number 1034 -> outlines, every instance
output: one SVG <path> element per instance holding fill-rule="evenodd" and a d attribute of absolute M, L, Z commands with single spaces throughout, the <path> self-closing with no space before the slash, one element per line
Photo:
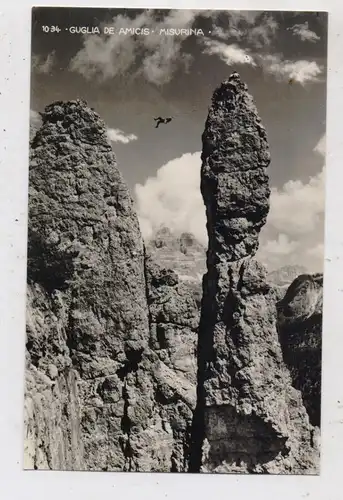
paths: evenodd
<path fill-rule="evenodd" d="M 42 27 L 42 31 L 46 33 L 50 33 L 48 32 L 54 33 L 58 33 L 62 30 L 57 26 L 49 26 L 43 25 Z"/>

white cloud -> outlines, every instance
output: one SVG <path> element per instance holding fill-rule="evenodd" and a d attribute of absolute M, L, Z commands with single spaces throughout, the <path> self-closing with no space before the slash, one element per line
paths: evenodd
<path fill-rule="evenodd" d="M 296 61 L 283 60 L 279 55 L 261 55 L 261 49 L 270 46 L 279 29 L 279 25 L 271 14 L 245 11 L 230 12 L 227 16 L 225 26 L 220 20 L 220 11 L 198 10 L 171 10 L 163 19 L 157 20 L 153 10 L 146 10 L 134 19 L 121 15 L 112 19 L 111 26 L 117 31 L 122 28 L 127 29 L 150 28 L 150 36 L 135 36 L 130 35 L 112 36 L 85 35 L 83 47 L 70 62 L 70 69 L 80 73 L 87 79 L 97 78 L 103 80 L 111 79 L 118 75 L 124 75 L 128 79 L 143 74 L 147 81 L 159 85 L 168 83 L 177 69 L 182 68 L 187 71 L 193 58 L 191 55 L 182 51 L 182 44 L 188 35 L 172 36 L 161 36 L 158 30 L 174 28 L 191 28 L 198 17 L 211 18 L 214 24 L 211 38 L 198 37 L 198 43 L 204 44 L 204 53 L 219 56 L 227 65 L 240 64 L 258 65 L 281 81 L 290 79 L 303 85 L 317 81 L 322 69 L 315 61 L 300 60 Z M 291 28 L 293 33 L 308 39 L 316 35 L 305 25 L 295 25 Z M 225 43 L 229 38 L 237 43 Z M 139 59 L 141 61 L 138 68 L 136 64 Z"/>
<path fill-rule="evenodd" d="M 267 255 L 273 254 L 275 256 L 279 257 L 280 255 L 283 256 L 293 252 L 299 247 L 299 243 L 293 240 L 290 240 L 286 234 L 282 233 L 278 235 L 277 239 L 267 241 L 264 247 L 264 250 Z"/>
<path fill-rule="evenodd" d="M 132 36 L 112 36 L 88 35 L 84 37 L 84 46 L 75 56 L 70 63 L 70 69 L 83 75 L 85 78 L 90 79 L 97 77 L 101 80 L 105 80 L 111 78 L 128 70 L 135 60 L 135 52 L 137 44 Z M 133 20 L 124 16 L 117 16 L 113 21 L 113 26 L 116 31 L 122 28 L 141 28 L 148 19 L 148 14 L 145 12 Z"/>
<path fill-rule="evenodd" d="M 316 260 L 321 259 L 319 260 L 323 260 L 324 252 L 324 244 L 322 243 L 318 243 L 316 246 L 312 247 L 307 250 L 307 254 L 311 257 L 310 258 L 314 257 Z"/>
<path fill-rule="evenodd" d="M 179 28 L 190 28 L 199 12 L 192 10 L 173 10 L 163 21 L 157 22 L 152 18 L 150 22 L 151 26 L 155 31 L 143 39 L 144 47 L 148 52 L 143 61 L 142 70 L 146 78 L 150 81 L 156 84 L 164 84 L 169 82 L 174 72 L 180 65 L 187 69 L 191 59 L 190 54 L 181 54 L 181 46 L 183 41 L 188 35 L 170 36 L 161 36 L 158 31 L 162 28 L 166 29 Z"/>
<path fill-rule="evenodd" d="M 225 40 L 231 37 L 237 39 L 235 40 L 239 40 L 243 37 L 244 33 L 240 28 L 239 30 L 236 26 L 230 25 L 224 30 L 224 28 L 220 26 L 215 26 L 212 30 L 212 36 L 214 36 Z"/>
<path fill-rule="evenodd" d="M 90 79 L 96 77 L 102 80 L 110 79 L 118 75 L 127 73 L 132 69 L 137 57 L 143 55 L 142 64 L 137 73 L 143 73 L 147 80 L 158 85 L 167 83 L 171 78 L 176 68 L 182 66 L 188 68 L 190 56 L 181 54 L 181 45 L 186 36 L 159 36 L 160 28 L 190 28 L 199 12 L 192 10 L 174 10 L 161 21 L 155 21 L 151 11 L 147 10 L 140 15 L 133 19 L 121 15 L 114 18 L 111 24 L 116 31 L 122 28 L 149 28 L 155 31 L 148 36 L 141 35 L 136 38 L 131 35 L 111 36 L 89 35 L 84 38 L 84 46 L 71 61 L 70 70 L 81 73 L 85 78 Z"/>
<path fill-rule="evenodd" d="M 260 57 L 261 65 L 265 72 L 274 75 L 279 80 L 290 80 L 305 85 L 305 84 L 318 81 L 318 75 L 322 74 L 322 69 L 315 61 L 301 60 L 294 61 L 282 60 L 280 56 L 272 55 Z"/>
<path fill-rule="evenodd" d="M 41 119 L 41 118 L 40 114 L 36 111 L 32 109 L 30 109 L 30 120 L 36 122 L 36 121 L 40 121 Z"/>
<path fill-rule="evenodd" d="M 260 246 L 256 257 L 266 264 L 269 269 L 279 268 L 285 265 L 302 265 L 312 272 L 320 271 L 323 264 L 324 210 L 324 180 L 325 166 L 321 171 L 307 182 L 289 181 L 280 189 L 271 189 L 270 208 L 266 226 L 262 229 L 260 237 Z M 178 234 L 184 231 L 192 232 L 201 243 L 207 246 L 207 238 L 205 209 L 200 190 L 200 175 L 201 163 L 200 152 L 188 153 L 167 163 L 159 169 L 155 177 L 148 178 L 144 185 L 136 184 L 135 189 L 136 205 L 143 237 L 147 240 L 160 225 L 165 225 Z M 323 144 L 323 138 L 317 144 Z"/>
<path fill-rule="evenodd" d="M 305 23 L 301 24 L 296 24 L 290 28 L 286 28 L 290 31 L 292 31 L 293 35 L 297 36 L 298 37 L 303 41 L 308 41 L 313 43 L 319 40 L 320 40 L 320 38 L 315 32 L 310 30 L 309 27 L 307 20 Z"/>
<path fill-rule="evenodd" d="M 30 127 L 30 140 L 33 138 L 39 128 L 41 127 L 42 123 L 42 118 L 38 112 L 32 109 L 30 109 L 30 116 L 29 121 Z"/>
<path fill-rule="evenodd" d="M 238 11 L 239 12 L 230 12 L 227 17 L 225 26 L 221 25 L 213 26 L 212 35 L 225 40 L 234 39 L 238 41 L 243 41 L 250 46 L 256 49 L 270 45 L 279 27 L 278 23 L 275 20 L 270 14 L 263 13 Z"/>
<path fill-rule="evenodd" d="M 326 152 L 326 135 L 323 135 L 318 142 L 314 149 L 314 151 L 318 152 L 321 155 L 325 158 Z"/>
<path fill-rule="evenodd" d="M 280 189 L 273 188 L 271 192 L 269 213 L 266 226 L 262 229 L 260 239 L 260 247 L 256 256 L 270 268 L 276 268 L 285 265 L 301 265 L 305 267 L 311 272 L 320 271 L 323 265 L 324 245 L 325 176 L 325 164 L 321 171 L 316 175 L 310 178 L 308 182 L 294 181 L 289 181 Z M 325 136 L 323 136 L 314 149 L 324 157 L 325 153 Z"/>
<path fill-rule="evenodd" d="M 55 61 L 55 51 L 52 51 L 45 59 L 41 56 L 34 54 L 32 56 L 31 61 L 32 69 L 37 73 L 41 73 L 46 74 L 50 72 L 52 68 Z"/>
<path fill-rule="evenodd" d="M 255 24 L 260 14 L 259 12 L 255 11 L 246 11 L 242 10 L 244 11 L 231 11 L 229 14 L 230 26 L 238 26 L 241 22 L 242 24 L 250 26 Z"/>
<path fill-rule="evenodd" d="M 236 64 L 247 64 L 254 67 L 258 66 L 266 73 L 274 76 L 279 81 L 287 81 L 291 80 L 304 86 L 307 84 L 319 81 L 319 76 L 324 69 L 315 62 L 303 59 L 294 61 L 282 59 L 281 55 L 277 54 L 271 54 L 261 55 L 260 53 L 251 51 L 246 45 L 254 46 L 256 49 L 269 45 L 279 26 L 272 17 L 264 19 L 262 24 L 250 28 L 243 44 L 242 40 L 244 32 L 230 25 L 227 31 L 220 26 L 216 26 L 212 34 L 221 40 L 210 39 L 210 38 L 201 39 L 201 43 L 205 46 L 203 53 L 211 55 L 216 55 L 229 66 Z M 234 43 L 228 44 L 225 40 L 230 37 L 235 37 L 240 43 Z"/>
<path fill-rule="evenodd" d="M 107 132 L 108 138 L 113 142 L 120 142 L 126 144 L 134 140 L 138 139 L 136 135 L 132 134 L 127 134 L 119 129 L 108 128 Z"/>
<path fill-rule="evenodd" d="M 148 178 L 144 185 L 136 184 L 135 191 L 137 209 L 141 230 L 144 238 L 149 239 L 153 232 L 163 224 L 176 233 L 187 231 L 191 232 L 201 242 L 206 245 L 207 241 L 205 209 L 200 190 L 200 175 L 201 163 L 200 152 L 195 153 L 186 153 L 179 158 L 173 159 L 159 169 L 155 177 Z"/>
<path fill-rule="evenodd" d="M 273 188 L 271 191 L 269 221 L 277 231 L 283 231 L 287 226 L 289 234 L 300 236 L 306 232 L 315 230 L 320 221 L 324 208 L 325 197 L 324 188 L 324 168 L 319 174 L 311 178 L 307 184 L 300 181 L 288 181 L 280 190 Z"/>
<path fill-rule="evenodd" d="M 240 64 L 247 64 L 255 66 L 255 63 L 253 59 L 248 50 L 244 50 L 239 47 L 235 44 L 228 45 L 224 43 L 215 40 L 205 39 L 204 42 L 206 48 L 205 48 L 203 52 L 210 55 L 217 54 L 227 65 Z"/>
<path fill-rule="evenodd" d="M 247 37 L 248 43 L 252 44 L 256 49 L 261 49 L 259 48 L 265 47 L 271 44 L 279 27 L 278 23 L 275 20 L 271 15 L 264 16 L 263 14 L 262 18 L 258 24 L 247 31 Z"/>
<path fill-rule="evenodd" d="M 322 68 L 314 61 L 300 60 L 296 61 L 284 60 L 278 55 L 261 55 L 257 53 L 253 53 L 248 49 L 244 49 L 236 44 L 228 44 L 222 41 L 214 40 L 206 38 L 202 41 L 206 48 L 202 52 L 212 55 L 216 53 L 227 65 L 240 64 L 247 64 L 256 67 L 261 67 L 265 73 L 273 75 L 279 81 L 287 81 L 291 80 L 304 86 L 309 83 L 319 81 L 318 77 L 322 72 Z"/>

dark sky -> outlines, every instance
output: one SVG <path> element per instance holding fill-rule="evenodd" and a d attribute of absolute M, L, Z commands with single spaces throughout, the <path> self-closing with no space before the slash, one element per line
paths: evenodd
<path fill-rule="evenodd" d="M 34 73 L 32 88 L 32 109 L 39 111 L 54 100 L 81 97 L 97 110 L 109 126 L 137 136 L 139 140 L 127 144 L 116 144 L 115 148 L 122 170 L 131 188 L 137 182 L 141 182 L 169 160 L 187 152 L 198 151 L 201 146 L 201 137 L 211 96 L 215 87 L 233 71 L 238 70 L 253 96 L 268 133 L 273 161 L 270 171 L 272 185 L 280 186 L 289 179 L 298 178 L 304 179 L 321 169 L 321 159 L 311 152 L 325 130 L 326 81 L 305 86 L 298 84 L 289 85 L 287 80 L 279 83 L 272 77 L 266 77 L 259 68 L 235 64 L 230 67 L 218 57 L 203 54 L 195 36 L 184 41 L 185 51 L 194 56 L 194 61 L 187 74 L 182 67 L 177 68 L 171 81 L 161 86 L 147 81 L 143 75 L 130 80 L 132 73 L 128 72 L 102 82 L 88 80 L 74 71 L 67 71 L 70 60 L 83 46 L 83 35 L 71 34 L 62 29 L 69 26 L 94 26 L 105 20 L 109 21 L 119 13 L 128 14 L 134 19 L 141 11 L 71 8 L 35 8 L 33 13 L 32 52 L 45 58 L 55 50 L 54 62 L 49 73 Z M 286 59 L 310 59 L 326 64 L 326 34 L 322 13 L 319 20 L 316 13 L 299 14 L 274 12 L 270 14 L 284 27 L 266 50 L 276 53 L 282 52 Z M 302 43 L 285 28 L 310 19 L 312 28 L 322 39 L 316 43 Z M 173 123 L 154 131 L 152 117 L 160 114 L 177 116 Z M 45 34 L 42 30 L 42 25 L 59 25 L 63 31 L 58 34 Z M 201 19 L 196 22 L 197 27 L 211 26 L 211 19 Z M 225 27 L 225 13 L 221 24 Z"/>
<path fill-rule="evenodd" d="M 32 25 L 32 54 L 31 109 L 38 112 L 54 100 L 82 98 L 98 111 L 110 129 L 118 129 L 128 137 L 134 135 L 136 139 L 113 143 L 119 166 L 132 192 L 137 183 L 144 184 L 148 177 L 154 177 L 162 166 L 187 153 L 195 153 L 201 151 L 201 138 L 212 94 L 215 88 L 234 71 L 238 71 L 252 94 L 268 134 L 272 159 L 269 173 L 272 186 L 280 190 L 290 180 L 306 182 L 321 171 L 324 159 L 314 149 L 326 132 L 326 98 L 327 14 L 315 12 L 204 12 L 200 15 L 194 11 L 151 11 L 120 9 L 50 8 L 33 8 Z M 105 40 L 99 40 L 97 35 L 86 36 L 69 33 L 66 29 L 71 26 L 103 26 L 102 22 L 117 28 L 136 26 L 184 28 L 189 27 L 203 28 L 205 36 L 191 36 L 181 40 L 177 36 L 155 35 L 147 36 L 113 35 Z M 175 116 L 170 124 L 154 129 L 153 116 Z M 55 34 L 42 32 L 42 25 L 59 26 L 62 32 Z M 244 53 L 251 57 L 251 64 L 243 59 Z"/>

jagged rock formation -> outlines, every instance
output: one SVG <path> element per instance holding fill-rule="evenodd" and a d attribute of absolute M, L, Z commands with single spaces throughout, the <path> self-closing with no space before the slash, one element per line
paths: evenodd
<path fill-rule="evenodd" d="M 215 90 L 203 137 L 201 189 L 206 208 L 209 245 L 202 294 L 198 276 L 203 270 L 204 249 L 188 232 L 176 237 L 163 227 L 145 250 L 130 195 L 117 167 L 115 156 L 108 141 L 105 125 L 85 101 L 55 102 L 45 109 L 39 131 L 32 131 L 30 160 L 25 413 L 25 468 L 48 469 L 181 472 L 198 471 L 230 472 L 317 473 L 318 445 L 317 441 L 320 416 L 321 276 L 300 277 L 286 292 L 255 259 L 260 229 L 265 223 L 269 208 L 269 191 L 267 169 L 270 160 L 266 135 L 254 105 L 237 73 Z"/>
<path fill-rule="evenodd" d="M 96 113 L 82 101 L 56 102 L 44 109 L 42 126 L 31 140 L 29 204 L 27 337 L 25 408 L 25 468 L 133 471 L 166 471 L 183 469 L 187 449 L 187 436 L 192 407 L 195 403 L 194 367 L 181 362 L 178 354 L 185 324 L 185 339 L 195 324 L 188 295 L 183 301 L 181 288 L 176 287 L 177 303 L 163 287 L 147 281 L 146 257 L 137 219 L 130 196 L 116 165 L 116 159 L 107 138 L 105 126 Z M 154 352 L 150 347 L 154 342 L 151 338 L 149 316 L 153 322 L 153 333 L 165 331 L 167 345 Z M 181 312 L 187 313 L 182 324 L 173 325 Z M 155 395 L 159 392 L 166 401 L 158 402 Z"/>
<path fill-rule="evenodd" d="M 43 116 L 43 125 L 31 142 L 28 250 L 28 280 L 31 297 L 27 336 L 29 382 L 27 388 L 31 417 L 29 423 L 33 467 L 125 470 L 143 467 L 140 450 L 152 446 L 140 438 L 145 427 L 146 431 L 153 401 L 150 395 L 152 385 L 146 378 L 148 360 L 142 357 L 148 344 L 149 330 L 144 273 L 144 253 L 137 220 L 128 191 L 117 168 L 113 152 L 106 138 L 106 129 L 95 113 L 81 101 L 67 103 L 57 102 L 47 107 Z M 62 435 L 58 456 L 54 452 L 56 432 L 47 432 L 43 443 L 34 433 L 44 432 L 38 424 L 43 418 L 48 429 L 55 424 Z M 79 414 L 79 418 L 64 417 L 76 426 L 75 433 L 59 423 L 64 414 Z M 78 448 L 78 463 L 65 451 L 70 448 Z M 48 388 L 42 392 L 37 385 L 43 373 Z M 50 415 L 50 401 L 58 407 L 58 415 Z M 62 398 L 67 400 L 65 406 L 59 407 Z M 39 409 L 40 404 L 45 408 L 44 415 Z M 68 390 L 68 398 L 64 392 L 64 385 Z M 136 378 L 142 386 L 137 387 Z"/>
<path fill-rule="evenodd" d="M 238 74 L 235 73 L 214 92 L 202 139 L 203 143 L 201 177 L 201 190 L 206 208 L 209 243 L 207 255 L 207 273 L 204 277 L 201 317 L 199 329 L 197 407 L 194 418 L 191 471 L 234 472 L 317 473 L 316 431 L 310 424 L 299 392 L 292 387 L 290 374 L 284 363 L 276 329 L 275 292 L 267 282 L 266 270 L 253 258 L 258 248 L 259 233 L 266 220 L 269 209 L 269 189 L 267 171 L 270 159 L 266 134 L 252 99 Z"/>
<path fill-rule="evenodd" d="M 168 428 L 172 434 L 172 440 L 170 447 L 171 472 L 184 472 L 188 470 L 190 438 L 193 414 L 196 402 L 196 360 L 197 334 L 200 311 L 192 293 L 185 284 L 181 282 L 174 271 L 162 268 L 149 256 L 146 261 L 146 277 L 147 281 L 150 327 L 150 346 L 153 352 L 157 353 L 160 363 L 154 374 L 155 384 L 155 400 L 159 408 L 162 421 L 168 423 Z"/>
<path fill-rule="evenodd" d="M 279 336 L 285 362 L 290 370 L 294 387 L 300 390 L 312 425 L 320 427 L 321 407 L 321 382 L 322 332 L 323 284 L 323 274 L 311 275 L 305 274 L 297 277 L 289 287 L 284 297 L 277 303 Z"/>
<path fill-rule="evenodd" d="M 206 269 L 206 248 L 195 238 L 193 234 L 184 232 L 178 235 L 165 226 L 161 226 L 155 233 L 148 243 L 147 248 L 148 252 L 159 265 L 164 268 L 171 269 L 177 274 L 179 281 L 183 283 L 185 289 L 187 288 L 193 296 L 200 311 L 200 306 L 202 294 L 202 278 Z"/>

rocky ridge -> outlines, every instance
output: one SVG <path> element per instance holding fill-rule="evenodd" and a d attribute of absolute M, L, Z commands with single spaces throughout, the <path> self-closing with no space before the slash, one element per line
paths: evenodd
<path fill-rule="evenodd" d="M 194 326 L 192 314 L 192 297 L 182 297 L 182 288 L 176 287 L 178 298 L 168 310 L 169 296 L 163 297 L 168 288 L 158 287 L 158 278 L 147 283 L 148 265 L 136 215 L 128 190 L 116 165 L 116 159 L 107 138 L 105 126 L 96 113 L 81 101 L 55 102 L 44 110 L 42 126 L 31 140 L 28 247 L 28 286 L 25 415 L 25 466 L 29 468 L 135 471 L 167 471 L 184 467 L 184 459 L 178 450 L 186 419 L 190 422 L 195 394 L 194 375 L 187 378 L 187 364 L 176 373 L 162 360 L 162 352 L 149 348 L 153 342 L 150 328 L 163 328 L 163 322 L 168 323 L 170 336 L 180 307 L 182 312 L 188 311 L 188 319 L 184 321 L 187 337 Z M 169 396 L 180 405 L 181 425 L 176 410 L 170 415 L 165 410 Z M 169 366 L 180 365 L 171 337 L 169 349 Z M 156 391 L 166 395 L 165 400 L 156 405 Z M 183 325 L 178 322 L 175 328 L 182 338 Z M 175 426 L 178 440 L 174 447 L 173 434 Z M 159 311 L 158 295 L 162 304 Z M 194 315 L 199 309 L 194 305 Z"/>
<path fill-rule="evenodd" d="M 300 390 L 311 424 L 319 427 L 321 420 L 321 379 L 322 329 L 323 293 L 323 274 L 319 273 L 314 275 L 302 274 L 292 282 L 283 298 L 276 303 L 277 313 L 277 324 L 280 342 L 283 354 L 283 358 L 290 371 L 293 385 L 296 389 Z"/>
<path fill-rule="evenodd" d="M 267 172 L 270 160 L 267 136 L 252 99 L 238 74 L 234 74 L 214 92 L 202 139 L 203 143 L 201 177 L 201 191 L 206 208 L 209 245 L 207 256 L 207 272 L 204 277 L 201 316 L 199 328 L 197 406 L 194 418 L 191 471 L 220 472 L 318 473 L 318 451 L 316 443 L 316 429 L 311 425 L 299 391 L 293 387 L 290 374 L 283 361 L 281 348 L 278 340 L 275 313 L 276 293 L 267 282 L 267 271 L 254 258 L 258 245 L 259 232 L 265 223 L 269 208 L 270 191 Z"/>
<path fill-rule="evenodd" d="M 320 421 L 320 383 L 322 276 L 303 276 L 285 292 L 289 283 L 275 284 L 255 258 L 260 230 L 265 223 L 269 208 L 269 188 L 267 170 L 270 161 L 266 134 L 249 93 L 236 73 L 215 91 L 203 135 L 201 190 L 207 211 L 209 243 L 202 295 L 198 273 L 205 271 L 205 249 L 187 232 L 176 237 L 163 227 L 145 249 L 130 195 L 119 171 L 101 118 L 82 101 L 56 102 L 45 108 L 40 129 L 32 135 L 30 159 L 25 413 L 25 468 L 46 469 L 183 472 L 318 473 L 318 428 Z M 288 280 L 293 271 L 283 273 Z"/>
<path fill-rule="evenodd" d="M 146 277 L 148 294 L 150 334 L 150 348 L 158 357 L 160 361 L 154 373 L 155 385 L 155 403 L 158 407 L 161 418 L 171 435 L 170 446 L 169 450 L 171 466 L 169 470 L 173 472 L 184 472 L 188 470 L 190 449 L 189 448 L 193 413 L 196 403 L 196 373 L 197 369 L 196 360 L 197 332 L 199 321 L 199 308 L 191 290 L 183 283 L 179 279 L 176 273 L 172 270 L 162 268 L 153 260 L 151 256 L 147 256 L 146 265 Z"/>

